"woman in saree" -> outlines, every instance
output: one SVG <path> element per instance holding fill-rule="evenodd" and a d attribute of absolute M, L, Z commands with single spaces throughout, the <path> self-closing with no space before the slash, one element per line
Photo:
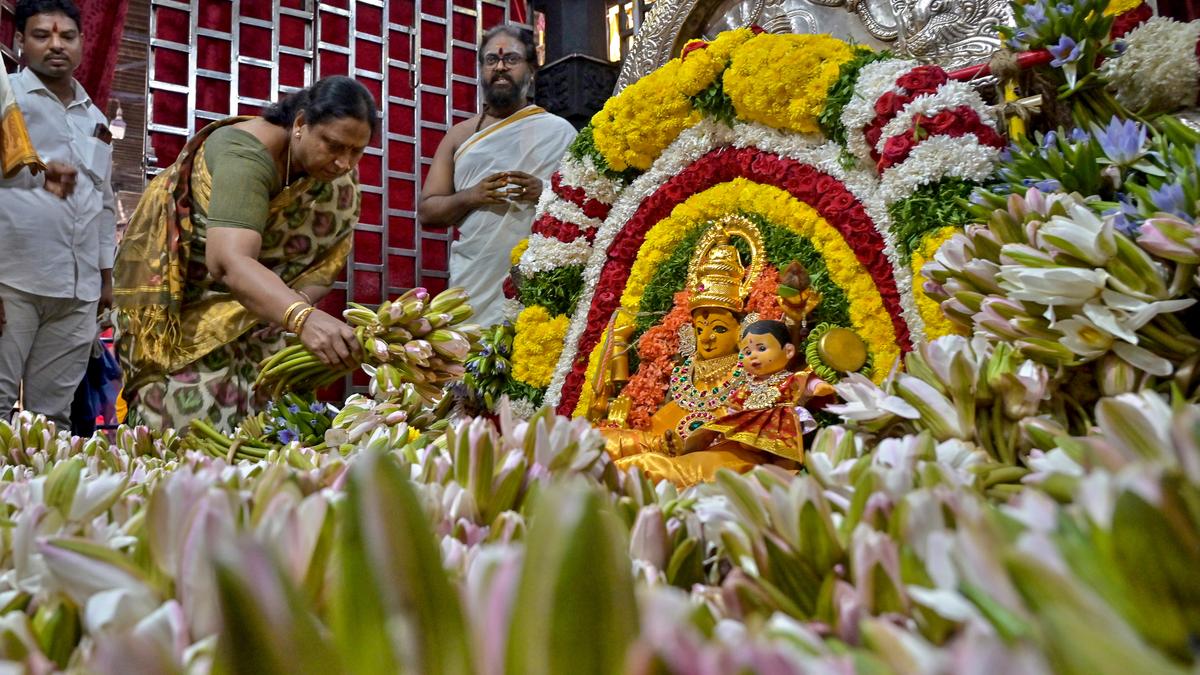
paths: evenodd
<path fill-rule="evenodd" d="M 301 342 L 327 365 L 351 364 L 360 349 L 348 324 L 312 306 L 324 296 L 346 263 L 359 210 L 359 191 L 354 169 L 378 126 L 375 100 L 363 85 L 347 77 L 329 77 L 269 107 L 260 117 L 234 117 L 209 124 L 188 142 L 173 165 L 152 180 L 135 211 L 115 259 L 114 278 L 118 351 L 124 371 L 129 424 L 182 427 L 199 417 L 228 432 L 260 406 L 252 390 L 260 361 L 283 346 L 282 330 L 297 334 Z"/>

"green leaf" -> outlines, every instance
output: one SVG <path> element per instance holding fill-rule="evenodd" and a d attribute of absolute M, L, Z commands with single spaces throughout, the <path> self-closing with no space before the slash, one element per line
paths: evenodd
<path fill-rule="evenodd" d="M 555 485 L 544 494 L 531 520 L 526 555 L 516 597 L 520 599 L 512 617 L 504 671 L 526 675 L 549 675 L 553 673 L 623 673 L 626 665 L 626 651 L 638 632 L 638 617 L 629 562 L 627 534 L 604 496 L 580 480 Z"/>
<path fill-rule="evenodd" d="M 348 673 L 391 673 L 400 669 L 391 639 L 397 621 L 407 628 L 401 634 L 411 642 L 400 651 L 407 671 L 439 675 L 472 673 L 471 646 L 459 598 L 443 568 L 439 548 L 426 515 L 410 482 L 388 456 L 365 452 L 357 458 L 349 484 L 341 545 L 342 575 L 334 606 L 334 630 Z"/>

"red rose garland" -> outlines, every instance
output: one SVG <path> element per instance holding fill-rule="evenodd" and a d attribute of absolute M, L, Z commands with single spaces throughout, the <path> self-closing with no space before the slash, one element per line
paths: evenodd
<path fill-rule="evenodd" d="M 902 163 L 907 159 L 913 148 L 926 138 L 934 135 L 960 137 L 970 134 L 976 136 L 982 144 L 997 148 L 1005 147 L 1005 141 L 991 126 L 984 122 L 977 111 L 968 106 L 960 106 L 955 108 L 941 111 L 932 116 L 921 114 L 914 116 L 914 125 L 904 132 L 886 140 L 882 154 L 877 163 L 879 173 L 891 167 Z"/>
<path fill-rule="evenodd" d="M 531 229 L 532 233 L 559 240 L 568 243 L 572 242 L 582 237 L 590 244 L 595 239 L 596 228 L 582 228 L 576 224 L 560 220 L 546 213 L 535 220 Z"/>
<path fill-rule="evenodd" d="M 608 216 L 611 205 L 589 197 L 582 188 L 566 185 L 562 183 L 561 173 L 555 172 L 551 178 L 551 187 L 555 194 L 567 201 L 580 207 L 587 217 L 603 220 Z"/>
<path fill-rule="evenodd" d="M 901 311 L 900 297 L 890 262 L 884 252 L 884 241 L 861 204 L 839 180 L 805 163 L 752 148 L 725 147 L 708 153 L 670 179 L 641 203 L 633 216 L 608 247 L 608 259 L 601 271 L 572 370 L 565 379 L 563 394 L 558 407 L 559 414 L 570 415 L 576 406 L 586 375 L 587 361 L 618 302 L 632 265 L 649 229 L 671 213 L 676 206 L 691 196 L 715 185 L 741 177 L 785 190 L 798 200 L 810 205 L 841 234 L 873 280 L 890 315 L 899 347 L 905 351 L 911 350 L 910 336 Z"/>

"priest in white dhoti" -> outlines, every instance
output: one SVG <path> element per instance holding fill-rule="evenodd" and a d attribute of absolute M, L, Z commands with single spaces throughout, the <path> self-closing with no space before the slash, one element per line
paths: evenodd
<path fill-rule="evenodd" d="M 476 312 L 476 321 L 485 326 L 502 321 L 503 283 L 510 269 L 509 251 L 529 235 L 537 201 L 576 131 L 566 120 L 528 102 L 536 64 L 536 48 L 530 30 L 500 25 L 484 34 L 479 53 L 480 77 L 485 100 L 480 114 L 453 127 L 440 143 L 423 188 L 417 216 L 424 227 L 457 227 L 459 237 L 450 247 L 450 285 L 466 287 Z"/>

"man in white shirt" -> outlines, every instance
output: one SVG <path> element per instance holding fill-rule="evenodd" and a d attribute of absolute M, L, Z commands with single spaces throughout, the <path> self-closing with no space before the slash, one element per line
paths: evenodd
<path fill-rule="evenodd" d="M 467 288 L 477 323 L 487 325 L 502 321 L 503 281 L 510 271 L 509 252 L 530 233 L 538 198 L 576 132 L 569 122 L 532 104 L 529 98 L 537 65 L 536 47 L 529 29 L 503 25 L 491 29 L 482 38 L 478 56 L 485 103 L 479 115 L 454 125 L 440 143 L 423 186 L 418 213 L 423 227 L 457 227 L 459 236 L 450 249 L 450 285 Z"/>
<path fill-rule="evenodd" d="M 0 415 L 9 411 L 17 401 L 19 382 L 25 381 L 25 408 L 50 417 L 67 429 L 72 397 L 83 375 L 97 331 L 96 315 L 111 305 L 111 270 L 114 256 L 115 214 L 111 182 L 111 139 L 104 116 L 73 76 L 83 54 L 79 12 L 71 0 L 19 0 L 16 6 L 16 44 L 25 56 L 27 68 L 9 78 L 35 149 L 50 171 L 36 175 L 25 169 L 9 179 L 0 180 L 0 330 Z"/>

